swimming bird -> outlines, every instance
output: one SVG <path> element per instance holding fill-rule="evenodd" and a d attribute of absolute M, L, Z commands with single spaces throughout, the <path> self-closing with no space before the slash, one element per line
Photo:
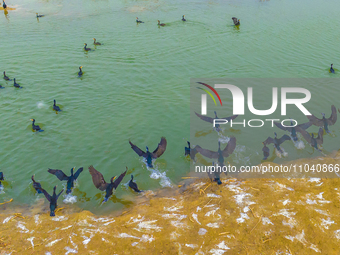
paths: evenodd
<path fill-rule="evenodd" d="M 201 115 L 195 112 L 196 115 L 201 119 L 207 122 L 214 123 L 214 121 L 215 119 L 228 120 L 226 121 L 230 122 L 230 120 L 234 120 L 234 119 L 239 116 L 238 115 L 234 115 L 229 117 L 221 118 L 218 117 L 216 111 L 214 111 L 215 115 L 215 118 L 213 118 L 207 116 Z M 215 127 L 214 127 L 218 133 L 221 129 L 220 128 L 220 124 L 215 124 Z"/>
<path fill-rule="evenodd" d="M 30 119 L 32 122 L 32 128 L 34 131 L 41 132 L 45 130 L 40 130 L 42 129 L 38 126 L 40 125 L 35 125 L 35 119 Z"/>
<path fill-rule="evenodd" d="M 36 13 L 36 18 L 40 18 L 46 16 L 44 15 L 38 15 L 38 13 Z"/>
<path fill-rule="evenodd" d="M 329 69 L 330 73 L 335 73 L 335 70 L 333 68 L 333 64 L 331 64 L 330 71 Z"/>
<path fill-rule="evenodd" d="M 54 175 L 61 181 L 67 181 L 67 187 L 66 194 L 68 194 L 72 192 L 72 190 L 70 190 L 74 187 L 74 183 L 77 179 L 80 174 L 83 170 L 83 167 L 81 167 L 77 170 L 75 174 L 73 173 L 74 169 L 74 168 L 75 167 L 71 168 L 71 174 L 72 175 L 68 176 L 61 170 L 59 170 L 49 169 L 48 172 Z"/>
<path fill-rule="evenodd" d="M 188 147 L 185 147 L 185 156 L 190 155 L 190 157 L 193 161 L 195 159 L 195 155 L 198 153 L 196 147 L 192 148 L 191 149 L 191 145 L 189 141 L 187 141 Z"/>
<path fill-rule="evenodd" d="M 50 216 L 55 216 L 55 211 L 57 207 L 57 201 L 59 197 L 64 190 L 64 188 L 57 196 L 56 191 L 56 187 L 58 186 L 54 186 L 53 191 L 53 193 L 51 197 L 44 188 L 39 188 L 49 202 L 50 204 Z"/>
<path fill-rule="evenodd" d="M 131 180 L 129 182 L 129 187 L 134 190 L 134 191 L 139 193 L 140 192 L 141 192 L 138 188 L 137 184 L 134 182 L 133 183 L 133 178 L 134 178 L 132 174 L 131 176 Z"/>
<path fill-rule="evenodd" d="M 148 147 L 146 145 L 146 152 L 143 151 L 135 145 L 129 141 L 130 144 L 132 149 L 140 156 L 142 156 L 146 159 L 148 167 L 153 169 L 152 160 L 158 158 L 165 152 L 167 144 L 167 141 L 165 137 L 162 137 L 160 142 L 157 147 L 152 153 L 150 152 Z"/>
<path fill-rule="evenodd" d="M 16 79 L 14 77 L 14 82 L 13 86 L 17 88 L 22 88 L 17 82 L 16 84 Z"/>
<path fill-rule="evenodd" d="M 139 23 L 145 23 L 143 22 L 142 21 L 137 18 L 139 17 L 136 17 L 136 22 Z"/>
<path fill-rule="evenodd" d="M 280 146 L 283 142 L 287 140 L 291 140 L 291 138 L 287 135 L 286 134 L 284 135 L 279 139 L 277 138 L 277 134 L 278 133 L 274 132 L 275 137 L 273 138 L 269 137 L 263 142 L 265 145 L 273 143 L 275 148 L 281 153 L 283 152 L 281 148 L 280 147 Z"/>
<path fill-rule="evenodd" d="M 53 109 L 54 110 L 60 112 L 61 111 L 60 107 L 56 105 L 56 100 L 54 100 Z"/>
<path fill-rule="evenodd" d="M 185 17 L 184 19 L 185 15 L 182 15 L 182 21 L 186 21 L 186 20 Z"/>
<path fill-rule="evenodd" d="M 117 179 L 116 176 L 115 176 L 111 178 L 110 183 L 106 183 L 102 174 L 98 171 L 91 165 L 89 168 L 89 171 L 92 177 L 93 182 L 96 188 L 102 191 L 106 191 L 106 194 L 103 202 L 107 202 L 108 198 L 113 194 L 113 189 L 115 189 L 116 190 L 119 184 L 120 184 L 124 177 L 128 169 L 126 166 L 126 171 L 121 174 Z"/>
<path fill-rule="evenodd" d="M 3 1 L 3 9 L 6 9 L 7 7 L 7 6 L 4 0 Z"/>
<path fill-rule="evenodd" d="M 33 174 L 31 178 L 33 182 L 32 185 L 35 189 L 37 192 L 38 193 L 42 193 L 41 188 L 42 188 L 41 184 L 35 181 L 34 176 Z"/>
<path fill-rule="evenodd" d="M 298 126 L 293 127 L 293 121 L 291 121 L 291 127 L 283 126 L 282 124 L 278 122 L 274 122 L 275 125 L 282 130 L 289 131 L 294 141 L 296 141 L 298 140 L 296 128 L 298 127 L 304 130 L 310 127 L 312 124 L 313 123 L 309 122 L 297 125 Z"/>
<path fill-rule="evenodd" d="M 214 159 L 214 158 L 217 159 L 218 163 L 221 168 L 224 166 L 224 158 L 226 158 L 230 156 L 232 154 L 236 147 L 236 138 L 233 136 L 231 136 L 229 141 L 227 145 L 224 149 L 223 152 L 220 147 L 220 142 L 218 142 L 218 150 L 217 152 L 201 148 L 198 144 L 196 147 L 198 152 L 202 155 L 209 158 Z M 219 185 L 223 183 L 220 180 L 220 176 L 221 172 L 217 171 L 215 171 L 215 180 Z"/>
<path fill-rule="evenodd" d="M 0 89 L 6 88 L 5 87 L 4 88 L 1 84 L 0 87 Z"/>
<path fill-rule="evenodd" d="M 270 149 L 266 146 L 265 142 L 262 142 L 262 143 L 264 146 L 262 149 L 264 157 L 263 160 L 267 160 L 268 156 L 269 158 L 270 153 Z"/>
<path fill-rule="evenodd" d="M 91 51 L 91 48 L 87 48 L 87 44 L 85 43 L 84 42 L 85 47 L 84 45 L 84 50 L 87 51 Z"/>
<path fill-rule="evenodd" d="M 2 184 L 1 183 L 4 179 L 4 177 L 3 172 L 0 172 L 0 187 Z"/>
<path fill-rule="evenodd" d="M 324 118 L 320 119 L 316 118 L 314 115 L 307 115 L 307 117 L 312 124 L 316 126 L 323 127 L 327 133 L 330 133 L 328 126 L 333 125 L 336 123 L 337 119 L 337 114 L 336 109 L 334 105 L 332 105 L 331 108 L 332 113 L 331 114 L 330 118 L 326 119 L 325 114 L 323 113 L 321 113 L 323 117 Z"/>
<path fill-rule="evenodd" d="M 167 24 L 163 23 L 160 23 L 160 20 L 158 20 L 158 26 L 165 26 Z"/>
<path fill-rule="evenodd" d="M 7 81 L 11 81 L 11 79 L 7 76 L 6 75 L 4 70 L 3 75 L 4 75 L 3 79 Z"/>
<path fill-rule="evenodd" d="M 103 45 L 99 42 L 96 42 L 96 40 L 97 39 L 93 38 L 94 42 L 94 45 Z M 86 49 L 85 48 L 85 50 L 86 50 Z M 90 50 L 91 50 L 91 49 L 90 48 Z"/>
<path fill-rule="evenodd" d="M 239 26 L 240 24 L 240 19 L 235 18 L 237 17 L 232 17 L 233 22 L 235 26 Z"/>
<path fill-rule="evenodd" d="M 79 69 L 80 71 L 78 73 L 78 77 L 81 77 L 83 75 L 82 66 L 80 66 Z"/>
<path fill-rule="evenodd" d="M 300 131 L 299 127 L 298 130 L 302 135 L 305 139 L 311 146 L 319 151 L 322 151 L 318 148 L 318 144 L 319 145 L 323 144 L 323 128 L 320 127 L 318 132 L 318 136 L 315 138 L 313 132 L 311 135 L 306 131 L 302 129 Z"/>

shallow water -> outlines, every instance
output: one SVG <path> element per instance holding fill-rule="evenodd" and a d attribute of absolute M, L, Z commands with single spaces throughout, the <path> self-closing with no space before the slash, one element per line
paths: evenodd
<path fill-rule="evenodd" d="M 329 65 L 334 62 L 334 67 L 340 69 L 336 63 L 338 51 L 337 35 L 340 21 L 338 17 L 339 1 L 281 1 L 94 1 L 43 1 L 11 0 L 6 3 L 17 10 L 0 16 L 2 30 L 0 41 L 2 47 L 0 70 L 6 70 L 8 76 L 16 79 L 24 88 L 19 91 L 1 79 L 0 84 L 7 88 L 0 90 L 1 114 L 1 133 L 0 168 L 6 177 L 5 188 L 0 201 L 14 199 L 13 203 L 31 205 L 37 201 L 29 178 L 33 173 L 49 193 L 57 183 L 59 191 L 62 186 L 57 178 L 47 173 L 48 168 L 63 169 L 67 174 L 73 166 L 85 168 L 73 193 L 78 198 L 76 205 L 96 213 L 103 213 L 132 206 L 136 195 L 122 184 L 110 202 L 100 206 L 103 196 L 93 185 L 87 167 L 93 164 L 96 169 L 102 172 L 106 180 L 121 173 L 128 165 L 129 171 L 122 183 L 127 183 L 132 172 L 141 190 L 154 190 L 164 186 L 174 185 L 189 172 L 189 162 L 183 156 L 185 143 L 189 138 L 189 88 L 190 78 L 256 77 L 311 78 L 340 77 L 328 73 Z M 147 144 L 153 151 L 163 135 L 168 139 L 167 151 L 155 164 L 159 175 L 153 174 L 130 148 L 128 140 L 143 148 Z M 249 164 L 258 164 L 261 160 L 261 138 L 249 139 L 250 131 L 244 130 L 239 137 L 239 151 L 235 155 L 234 162 L 249 160 Z M 309 110 L 320 117 L 320 110 L 330 115 L 330 105 L 337 102 L 339 88 L 325 86 Z M 331 128 L 334 137 L 328 135 L 324 140 L 327 153 L 339 148 L 336 138 L 340 128 L 337 124 Z M 45 131 L 40 133 L 32 133 L 29 118 L 35 118 Z M 284 148 L 290 155 L 310 157 L 307 153 L 297 155 L 293 143 Z M 52 110 L 53 98 L 64 110 L 56 115 Z M 239 29 L 232 26 L 231 16 L 241 18 L 241 25 Z M 96 51 L 85 53 L 82 47 L 85 42 Z M 82 64 L 84 74 L 81 79 L 77 78 L 78 68 Z M 169 26 L 159 28 L 156 26 L 158 18 Z M 92 43 L 93 36 L 104 45 L 95 47 Z M 36 11 L 47 16 L 38 20 L 34 17 Z M 146 23 L 138 25 L 134 22 L 136 15 Z M 184 24 L 180 19 L 184 13 L 188 19 Z M 313 94 L 318 93 L 319 88 L 311 88 Z"/>

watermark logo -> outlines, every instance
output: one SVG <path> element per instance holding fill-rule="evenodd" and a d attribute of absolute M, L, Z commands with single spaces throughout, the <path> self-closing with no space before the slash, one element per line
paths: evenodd
<path fill-rule="evenodd" d="M 206 115 L 207 113 L 207 95 L 205 94 L 201 94 L 201 109 L 202 115 Z M 221 105 L 222 107 L 222 102 L 220 97 L 216 90 L 211 86 L 205 83 L 200 82 L 196 82 L 198 83 L 202 85 L 203 85 L 211 90 L 217 97 L 218 98 Z M 216 101 L 214 97 L 209 90 L 200 87 L 196 87 L 206 92 L 213 100 L 215 104 L 216 107 L 217 105 Z"/>

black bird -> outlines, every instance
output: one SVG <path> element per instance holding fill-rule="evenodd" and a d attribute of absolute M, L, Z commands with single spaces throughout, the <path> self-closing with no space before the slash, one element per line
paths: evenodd
<path fill-rule="evenodd" d="M 11 79 L 7 76 L 6 75 L 4 70 L 3 75 L 4 75 L 3 79 L 7 81 L 11 81 Z"/>
<path fill-rule="evenodd" d="M 87 51 L 91 51 L 91 48 L 87 48 L 87 44 L 85 43 L 84 42 L 85 47 L 84 45 L 84 50 Z"/>
<path fill-rule="evenodd" d="M 228 121 L 229 123 L 231 119 L 232 120 L 233 120 L 239 115 L 234 115 L 229 117 L 221 118 L 218 117 L 216 111 L 214 111 L 215 115 L 215 118 L 212 118 L 207 116 L 201 115 L 195 112 L 196 115 L 201 119 L 207 122 L 214 123 L 214 119 L 223 119 Z M 216 131 L 220 131 L 220 124 L 215 124 L 215 127 Z"/>
<path fill-rule="evenodd" d="M 275 138 L 268 137 L 263 143 L 266 145 L 269 144 L 273 143 L 276 149 L 281 153 L 283 152 L 281 148 L 280 147 L 280 143 L 281 145 L 284 141 L 288 140 L 291 140 L 291 138 L 287 135 L 286 134 L 284 135 L 279 139 L 278 140 L 276 132 L 274 132 Z"/>
<path fill-rule="evenodd" d="M 53 189 L 53 195 L 51 196 L 42 188 L 40 188 L 41 192 L 45 195 L 46 199 L 50 202 L 50 216 L 55 216 L 55 211 L 57 207 L 57 201 L 59 197 L 64 190 L 62 190 L 57 196 L 56 191 L 56 187 L 57 187 L 56 185 Z"/>
<path fill-rule="evenodd" d="M 2 185 L 1 182 L 2 180 L 3 182 L 4 178 L 3 172 L 0 172 L 0 187 Z"/>
<path fill-rule="evenodd" d="M 262 149 L 264 157 L 263 160 L 267 160 L 268 156 L 269 158 L 270 153 L 270 149 L 266 146 L 265 142 L 262 142 L 262 143 L 264 146 Z"/>
<path fill-rule="evenodd" d="M 313 133 L 310 135 L 307 131 L 298 128 L 298 130 L 309 144 L 314 148 L 320 151 L 322 151 L 318 148 L 318 144 L 319 145 L 323 144 L 323 128 L 319 128 L 318 135 L 319 136 L 315 138 Z"/>
<path fill-rule="evenodd" d="M 14 82 L 13 86 L 17 88 L 22 88 L 17 82 L 16 84 L 16 79 L 14 77 Z"/>
<path fill-rule="evenodd" d="M 133 178 L 134 178 L 132 174 L 131 176 L 131 180 L 129 182 L 129 187 L 134 190 L 134 191 L 139 193 L 140 192 L 141 192 L 138 188 L 137 184 L 134 182 L 133 183 Z"/>
<path fill-rule="evenodd" d="M 78 77 L 81 77 L 83 75 L 82 66 L 80 66 L 79 69 L 80 71 L 78 73 Z"/>
<path fill-rule="evenodd" d="M 329 69 L 330 73 L 335 73 L 335 70 L 333 68 L 333 64 L 331 64 L 330 71 Z"/>
<path fill-rule="evenodd" d="M 186 21 L 186 20 L 185 17 L 184 19 L 185 15 L 182 15 L 182 21 Z"/>
<path fill-rule="evenodd" d="M 94 41 L 94 45 L 102 45 L 99 41 L 98 43 L 94 37 L 93 39 Z M 85 50 L 86 50 L 86 49 L 85 48 Z M 91 50 L 91 49 L 90 48 L 90 50 Z"/>
<path fill-rule="evenodd" d="M 229 141 L 223 152 L 220 147 L 220 142 L 218 142 L 219 147 L 217 152 L 208 150 L 202 148 L 198 145 L 195 147 L 200 154 L 206 157 L 213 159 L 213 158 L 217 159 L 218 162 L 220 167 L 222 168 L 224 165 L 224 158 L 226 158 L 232 154 L 236 146 L 236 138 L 233 136 L 231 136 Z M 220 175 L 221 173 L 217 171 L 215 171 L 215 180 L 219 185 L 223 183 L 220 180 Z"/>
<path fill-rule="evenodd" d="M 31 178 L 33 182 L 32 184 L 35 189 L 37 192 L 38 193 L 42 193 L 41 187 L 42 188 L 41 184 L 35 181 L 34 179 L 34 175 L 33 174 Z"/>
<path fill-rule="evenodd" d="M 198 152 L 196 148 L 197 147 L 191 148 L 190 142 L 188 141 L 187 140 L 188 147 L 185 147 L 185 156 L 190 155 L 190 157 L 193 161 L 195 158 L 195 156 Z"/>
<path fill-rule="evenodd" d="M 297 141 L 298 139 L 297 135 L 296 131 L 297 132 L 296 128 L 298 127 L 304 130 L 310 127 L 312 124 L 311 122 L 303 123 L 305 124 L 300 124 L 294 127 L 286 127 L 282 126 L 282 124 L 278 122 L 274 122 L 275 125 L 282 130 L 289 131 L 291 135 L 292 136 L 294 141 Z M 291 126 L 293 126 L 293 122 L 291 120 Z"/>
<path fill-rule="evenodd" d="M 4 88 L 1 84 L 0 87 L 0 89 L 6 88 L 5 87 Z"/>
<path fill-rule="evenodd" d="M 40 130 L 42 129 L 38 126 L 40 125 L 35 125 L 35 119 L 30 119 L 32 122 L 32 128 L 34 131 L 41 132 L 45 130 Z"/>
<path fill-rule="evenodd" d="M 233 22 L 235 26 L 239 26 L 240 24 L 240 19 L 235 18 L 237 17 L 232 17 Z"/>
<path fill-rule="evenodd" d="M 163 23 L 160 23 L 160 20 L 158 20 L 158 26 L 165 26 L 167 24 Z"/>
<path fill-rule="evenodd" d="M 332 113 L 331 114 L 330 118 L 326 119 L 326 118 L 324 113 L 321 113 L 323 117 L 322 119 L 319 119 L 312 115 L 307 116 L 307 117 L 312 124 L 316 126 L 323 127 L 327 133 L 330 133 L 328 126 L 333 125 L 336 123 L 337 119 L 337 114 L 336 109 L 334 105 L 332 105 L 331 108 Z"/>
<path fill-rule="evenodd" d="M 4 0 L 3 1 L 3 9 L 6 9 L 7 7 L 7 6 Z"/>
<path fill-rule="evenodd" d="M 75 174 L 73 173 L 74 169 L 74 168 L 75 167 L 71 168 L 71 174 L 72 175 L 68 176 L 61 170 L 59 170 L 49 169 L 48 172 L 54 175 L 61 181 L 67 181 L 67 187 L 66 194 L 68 194 L 72 192 L 72 190 L 70 190 L 74 187 L 74 183 L 77 179 L 80 174 L 83 170 L 83 167 L 81 167 L 77 170 Z"/>
<path fill-rule="evenodd" d="M 143 22 L 142 21 L 137 18 L 139 17 L 136 17 L 136 22 L 139 23 L 145 23 Z"/>
<path fill-rule="evenodd" d="M 38 15 L 38 13 L 36 13 L 36 18 L 40 18 L 46 16 L 44 15 Z"/>
<path fill-rule="evenodd" d="M 102 191 L 106 191 L 106 194 L 103 202 L 107 202 L 108 198 L 113 194 L 113 188 L 116 190 L 119 184 L 120 184 L 124 177 L 127 171 L 127 167 L 126 166 L 126 171 L 121 174 L 117 179 L 116 176 L 115 176 L 111 178 L 110 183 L 106 183 L 102 174 L 98 171 L 91 165 L 89 168 L 89 171 L 92 177 L 93 182 L 96 188 Z"/>
<path fill-rule="evenodd" d="M 162 137 L 160 142 L 158 145 L 158 146 L 152 153 L 150 152 L 148 147 L 146 145 L 146 152 L 143 151 L 135 145 L 129 141 L 130 144 L 132 149 L 140 156 L 142 156 L 146 159 L 148 167 L 153 169 L 152 160 L 158 158 L 165 152 L 167 144 L 167 141 L 165 137 Z"/>
<path fill-rule="evenodd" d="M 60 107 L 56 105 L 56 100 L 54 100 L 53 110 L 60 112 L 61 111 Z"/>

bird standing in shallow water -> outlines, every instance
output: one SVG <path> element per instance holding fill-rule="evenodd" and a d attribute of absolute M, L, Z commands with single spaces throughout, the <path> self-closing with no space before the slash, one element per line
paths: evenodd
<path fill-rule="evenodd" d="M 40 125 L 35 125 L 35 119 L 30 119 L 32 122 L 32 128 L 34 131 L 41 132 L 45 130 L 40 130 L 42 129 L 38 126 Z"/>
<path fill-rule="evenodd" d="M 78 77 L 81 77 L 83 75 L 82 66 L 79 67 Z"/>
<path fill-rule="evenodd" d="M 237 17 L 232 17 L 233 22 L 235 26 L 239 26 L 240 24 L 240 19 L 235 18 Z"/>
<path fill-rule="evenodd" d="M 115 176 L 111 178 L 110 183 L 106 183 L 106 182 L 104 179 L 103 175 L 92 166 L 90 166 L 89 169 L 90 174 L 91 174 L 93 182 L 96 188 L 102 191 L 106 191 L 106 194 L 103 202 L 107 202 L 108 198 L 113 194 L 113 189 L 115 189 L 116 190 L 118 186 L 121 182 L 125 175 L 127 171 L 127 167 L 126 166 L 126 171 L 121 174 L 117 179 L 116 176 Z"/>
<path fill-rule="evenodd" d="M 33 182 L 32 185 L 35 189 L 37 192 L 38 193 L 42 193 L 41 188 L 42 188 L 40 183 L 36 182 L 34 178 L 34 176 L 33 174 L 31 178 Z"/>
<path fill-rule="evenodd" d="M 143 151 L 135 145 L 129 141 L 130 144 L 132 149 L 140 156 L 142 156 L 146 159 L 148 167 L 151 168 L 153 168 L 152 161 L 152 159 L 155 159 L 159 157 L 165 152 L 167 144 L 166 138 L 164 137 L 162 137 L 160 142 L 158 145 L 158 146 L 152 153 L 150 152 L 148 147 L 146 145 L 146 152 Z"/>
<path fill-rule="evenodd" d="M 132 174 L 131 176 L 131 180 L 129 182 L 129 187 L 134 190 L 134 191 L 139 193 L 140 192 L 141 192 L 138 188 L 137 184 L 134 182 L 133 183 L 133 178 L 134 178 Z"/>
<path fill-rule="evenodd" d="M 17 82 L 16 84 L 16 79 L 14 77 L 14 82 L 13 86 L 17 88 L 22 88 Z"/>
<path fill-rule="evenodd" d="M 160 23 L 160 20 L 158 20 L 158 26 L 165 26 L 167 24 L 163 23 Z"/>
<path fill-rule="evenodd" d="M 3 72 L 4 78 L 3 76 L 4 80 L 8 81 L 12 81 L 11 80 L 7 75 L 6 77 L 5 71 Z"/>
<path fill-rule="evenodd" d="M 72 190 L 70 190 L 74 187 L 74 183 L 77 179 L 80 174 L 83 170 L 83 167 L 79 168 L 75 174 L 73 173 L 74 169 L 74 166 L 71 170 L 71 174 L 72 175 L 68 176 L 61 170 L 59 170 L 49 169 L 48 172 L 54 175 L 61 181 L 67 181 L 67 187 L 66 194 L 68 194 L 72 192 Z"/>
<path fill-rule="evenodd" d="M 60 107 L 56 105 L 56 100 L 54 100 L 53 110 L 56 111 L 60 112 L 61 111 Z"/>
<path fill-rule="evenodd" d="M 46 199 L 50 202 L 50 216 L 55 216 L 55 211 L 57 207 L 57 201 L 59 197 L 64 190 L 62 190 L 57 196 L 56 191 L 56 187 L 57 187 L 56 185 L 53 189 L 53 195 L 51 196 L 42 188 L 40 188 L 41 192 L 45 195 Z"/>
<path fill-rule="evenodd" d="M 145 23 L 143 22 L 142 21 L 137 18 L 139 17 L 136 17 L 136 22 L 139 23 Z"/>
<path fill-rule="evenodd" d="M 99 42 L 97 42 L 95 38 L 93 38 L 94 42 L 94 45 L 103 45 Z"/>
<path fill-rule="evenodd" d="M 328 126 L 333 125 L 336 123 L 337 119 L 337 114 L 336 109 L 334 105 L 331 106 L 331 112 L 332 110 L 331 116 L 327 119 L 325 118 L 325 114 L 323 113 L 321 113 L 323 117 L 324 118 L 320 119 L 317 118 L 313 115 L 307 115 L 307 117 L 312 124 L 316 126 L 323 127 L 327 133 L 330 133 Z"/>
<path fill-rule="evenodd" d="M 84 45 L 84 50 L 87 51 L 92 51 L 91 48 L 87 48 L 87 44 L 85 43 L 84 42 L 85 47 Z"/>
<path fill-rule="evenodd" d="M 333 68 L 333 64 L 331 64 L 330 71 L 329 69 L 330 73 L 335 73 L 335 70 Z"/>
<path fill-rule="evenodd" d="M 185 16 L 186 15 L 182 15 L 182 21 L 186 21 Z"/>
<path fill-rule="evenodd" d="M 38 15 L 38 13 L 36 13 L 36 18 L 40 18 L 46 16 L 44 15 Z"/>

